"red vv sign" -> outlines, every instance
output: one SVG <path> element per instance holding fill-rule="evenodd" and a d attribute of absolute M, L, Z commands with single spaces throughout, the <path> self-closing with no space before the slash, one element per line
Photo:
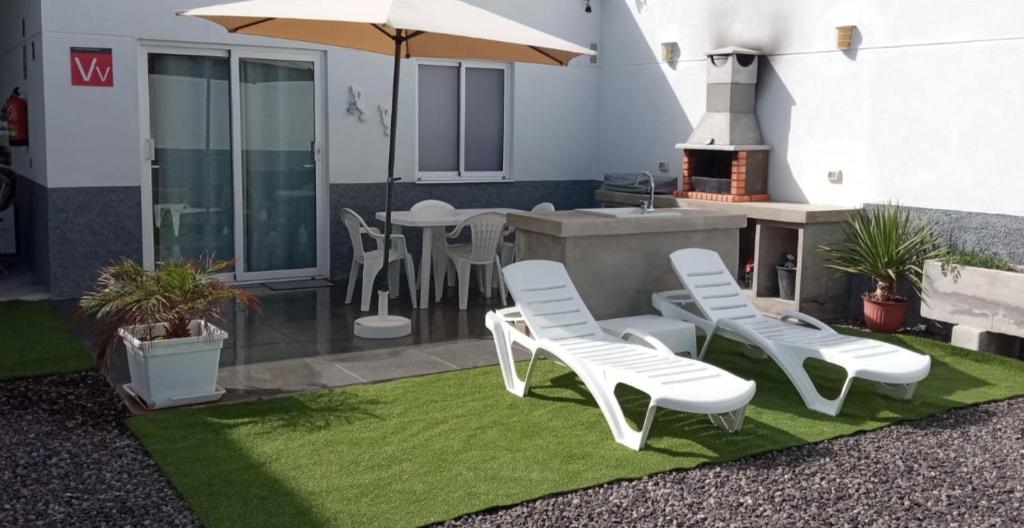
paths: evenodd
<path fill-rule="evenodd" d="M 113 87 L 113 69 L 112 50 L 108 48 L 71 48 L 71 80 L 73 86 Z"/>

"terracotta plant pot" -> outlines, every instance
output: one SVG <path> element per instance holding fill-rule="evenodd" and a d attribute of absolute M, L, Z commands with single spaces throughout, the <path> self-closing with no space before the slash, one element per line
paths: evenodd
<path fill-rule="evenodd" d="M 905 320 L 908 307 L 908 302 L 880 302 L 872 301 L 866 295 L 863 299 L 863 306 L 864 318 L 866 325 L 871 332 L 882 333 L 893 333 L 899 330 L 903 325 Z"/>

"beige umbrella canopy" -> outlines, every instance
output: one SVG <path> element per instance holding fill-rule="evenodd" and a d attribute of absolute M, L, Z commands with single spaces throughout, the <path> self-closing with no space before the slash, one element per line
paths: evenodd
<path fill-rule="evenodd" d="M 396 35 L 404 31 L 406 40 L 402 43 L 401 56 L 408 57 L 459 58 L 538 63 L 563 66 L 578 55 L 593 55 L 593 51 L 463 2 L 455 0 L 251 0 L 182 11 L 180 15 L 204 18 L 225 27 L 229 32 L 287 39 L 357 49 L 390 55 L 394 53 Z"/>
<path fill-rule="evenodd" d="M 566 66 L 572 58 L 581 55 L 594 55 L 595 52 L 458 0 L 250 0 L 181 11 L 179 15 L 203 18 L 223 26 L 231 33 L 278 38 L 350 48 L 391 55 L 394 59 L 390 144 L 385 204 L 385 234 L 383 262 L 388 262 L 392 229 L 391 219 L 397 127 L 400 62 L 401 57 L 464 58 Z M 389 338 L 409 335 L 412 323 L 406 318 L 389 316 L 387 307 L 389 284 L 385 282 L 379 293 L 378 315 L 357 320 L 355 335 L 370 338 Z M 382 273 L 383 280 L 387 282 L 388 273 Z"/>

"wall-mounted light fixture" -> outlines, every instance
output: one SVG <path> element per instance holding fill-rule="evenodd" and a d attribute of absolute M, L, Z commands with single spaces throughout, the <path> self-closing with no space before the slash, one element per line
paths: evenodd
<path fill-rule="evenodd" d="M 592 11 L 591 0 L 584 0 L 585 4 L 585 9 L 584 9 L 586 13 L 591 13 Z"/>
<path fill-rule="evenodd" d="M 680 47 L 678 42 L 663 42 L 661 45 L 661 61 L 672 63 L 678 61 L 680 53 Z"/>
<path fill-rule="evenodd" d="M 849 49 L 852 47 L 855 34 L 857 30 L 857 26 L 853 25 L 848 25 L 844 26 L 840 26 L 836 27 L 836 45 L 838 49 L 844 50 Z"/>

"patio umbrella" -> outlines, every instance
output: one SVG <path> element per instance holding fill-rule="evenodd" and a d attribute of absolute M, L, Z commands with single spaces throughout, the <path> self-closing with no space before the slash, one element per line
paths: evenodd
<path fill-rule="evenodd" d="M 457 0 L 251 0 L 180 11 L 178 15 L 198 17 L 217 23 L 232 33 L 279 38 L 350 48 L 394 56 L 389 156 L 385 203 L 384 262 L 388 263 L 392 229 L 391 218 L 397 127 L 400 62 L 401 57 L 461 58 L 534 63 L 563 66 L 578 55 L 592 55 L 596 52 Z M 410 334 L 411 325 L 408 319 L 388 315 L 389 273 L 383 273 L 385 286 L 379 291 L 379 315 L 362 318 L 356 322 L 356 334 L 363 337 L 390 338 Z"/>

